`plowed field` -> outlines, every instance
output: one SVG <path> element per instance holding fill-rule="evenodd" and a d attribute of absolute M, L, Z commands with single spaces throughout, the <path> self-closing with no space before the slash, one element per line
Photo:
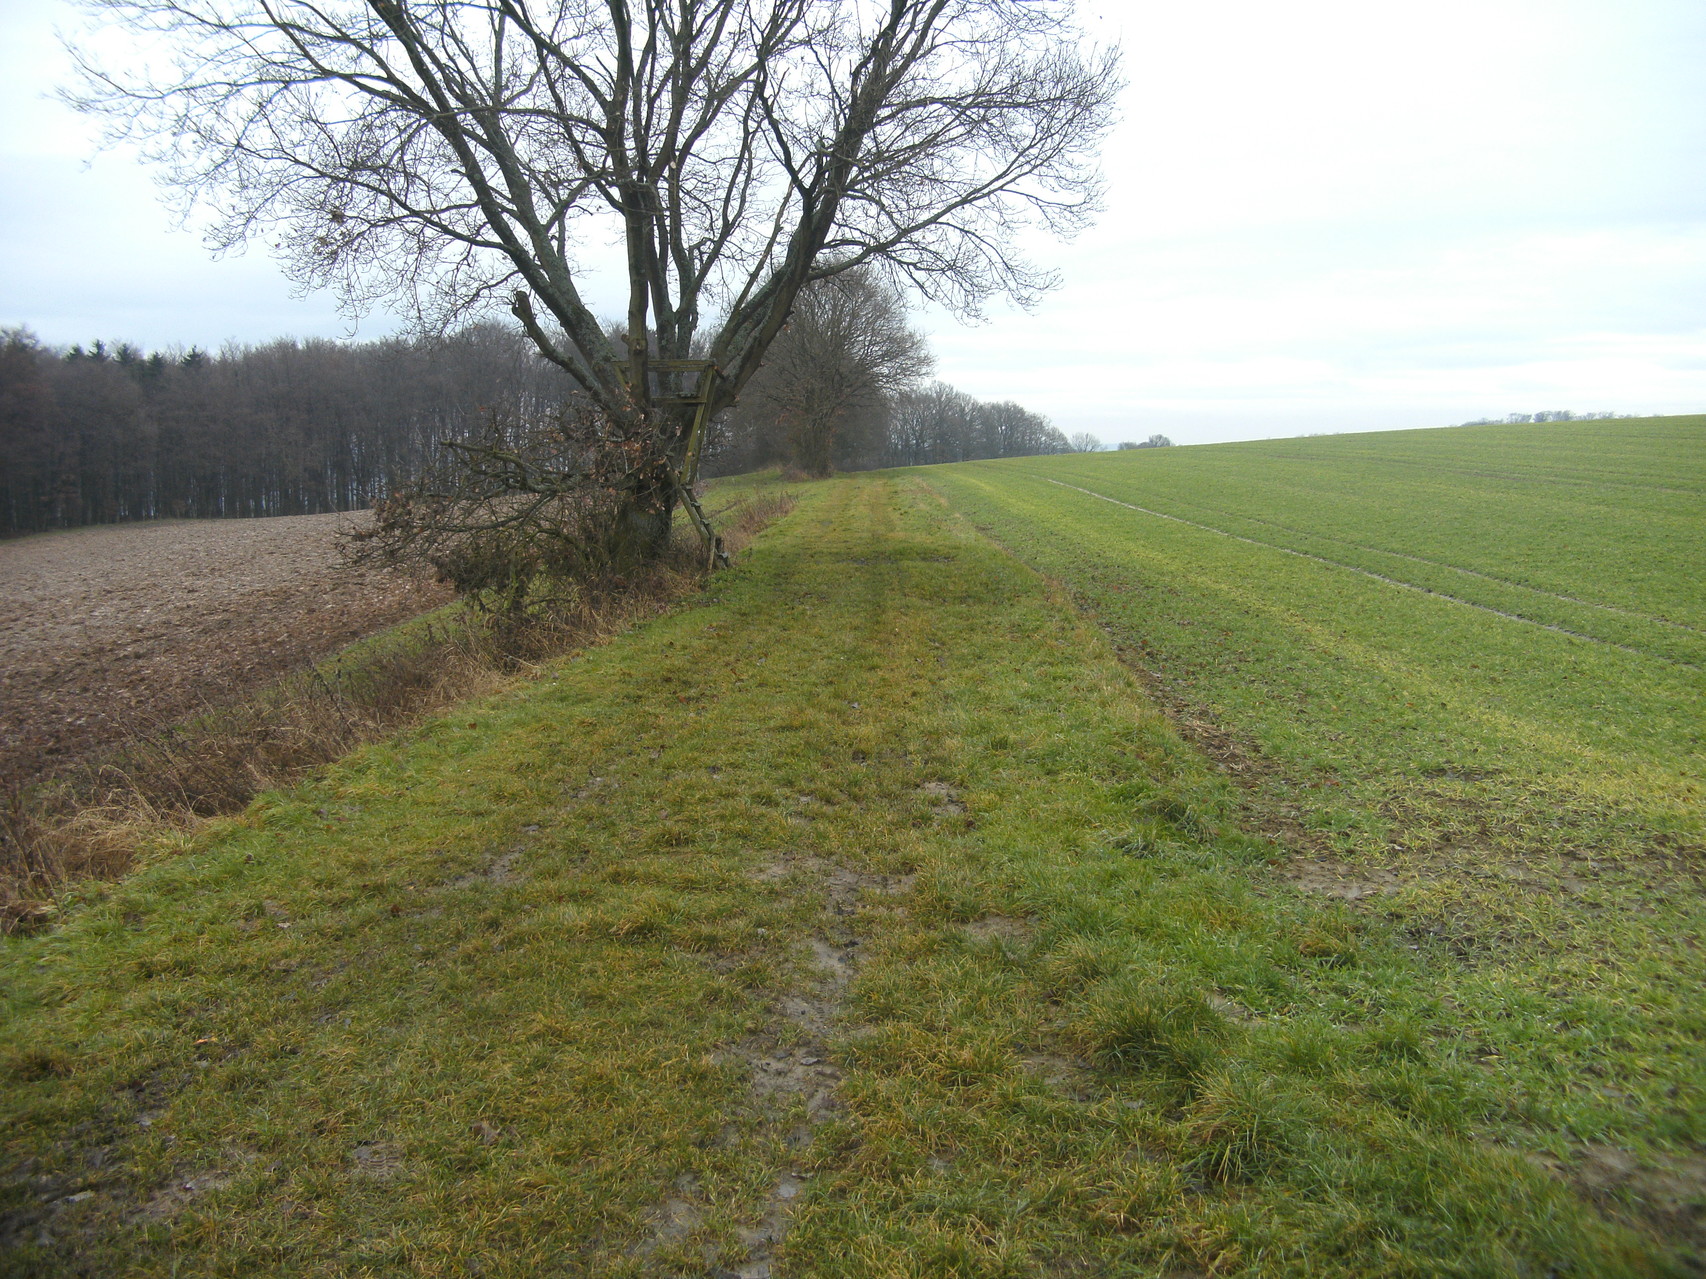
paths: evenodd
<path fill-rule="evenodd" d="M 32 779 L 114 744 L 129 733 L 185 718 L 208 706 L 231 701 L 364 635 L 446 601 L 446 588 L 398 574 L 339 565 L 337 535 L 360 516 L 330 514 L 245 520 L 177 521 L 85 528 L 0 543 L 0 783 Z"/>

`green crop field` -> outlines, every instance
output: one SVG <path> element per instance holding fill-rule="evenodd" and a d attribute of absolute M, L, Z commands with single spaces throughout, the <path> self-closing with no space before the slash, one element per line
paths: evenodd
<path fill-rule="evenodd" d="M 933 473 L 943 492 L 1020 557 L 1060 579 L 1128 644 L 1158 681 L 1282 768 L 1295 785 L 1342 790 L 1344 803 L 1312 803 L 1307 819 L 1340 851 L 1479 839 L 1558 847 L 1571 840 L 1552 831 L 1588 832 L 1595 854 L 1633 852 L 1701 835 L 1703 699 L 1706 688 L 1706 417 L 1389 433 L 974 464 Z"/>
<path fill-rule="evenodd" d="M 1699 823 L 1700 606 L 1689 547 L 1700 524 L 1700 420 L 1282 442 L 890 472 L 818 483 L 700 596 L 214 821 L 161 844 L 128 880 L 66 891 L 53 929 L 0 939 L 0 1274 L 883 1279 L 1687 1276 L 1706 1265 L 1706 1070 Z"/>
<path fill-rule="evenodd" d="M 931 483 L 975 524 L 1061 587 L 1105 628 L 1147 687 L 1234 783 L 1243 822 L 1288 849 L 1281 877 L 1394 924 L 1433 960 L 1433 997 L 1455 1012 L 1450 1036 L 1481 1043 L 1485 1068 L 1527 1104 L 1552 1145 L 1612 1139 L 1691 1168 L 1668 1193 L 1698 1220 L 1706 1203 L 1702 990 L 1702 734 L 1706 727 L 1706 417 L 1400 432 L 970 464 L 931 471 Z"/>

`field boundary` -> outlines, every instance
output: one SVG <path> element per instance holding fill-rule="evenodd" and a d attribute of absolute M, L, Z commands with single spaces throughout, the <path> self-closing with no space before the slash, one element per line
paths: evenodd
<path fill-rule="evenodd" d="M 1691 670 L 1701 670 L 1699 664 L 1687 662 L 1588 634 L 1571 628 L 1536 620 L 1468 600 L 1461 597 L 1322 556 L 1266 542 L 1178 516 L 1123 501 L 1089 489 L 1045 476 L 1035 475 L 1048 483 L 1077 492 L 1123 508 L 1179 523 L 1240 542 L 1355 573 L 1396 587 L 1457 604 L 1502 618 L 1632 654 L 1641 657 Z"/>
<path fill-rule="evenodd" d="M 0 789 L 0 935 L 49 926 L 59 915 L 55 899 L 76 883 L 122 879 L 145 853 L 184 846 L 207 819 L 240 811 L 260 792 L 291 783 L 363 745 L 525 677 L 538 663 L 605 642 L 639 621 L 675 607 L 705 586 L 696 551 L 685 551 L 640 573 L 575 582 L 573 600 L 525 630 L 504 632 L 456 601 L 380 630 L 223 706 L 121 740 L 60 774 Z M 727 550 L 738 555 L 761 529 L 793 508 L 792 494 L 735 491 L 724 532 Z"/>

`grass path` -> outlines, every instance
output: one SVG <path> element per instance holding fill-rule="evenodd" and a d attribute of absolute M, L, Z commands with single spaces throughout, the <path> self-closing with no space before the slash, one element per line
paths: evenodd
<path fill-rule="evenodd" d="M 26 1274 L 163 1275 L 811 1276 L 1661 1274 L 1679 1265 L 1649 1233 L 1604 1218 L 1543 1164 L 1568 1138 L 1488 1065 L 1496 1035 L 1547 1035 L 1551 1008 L 1512 1006 L 1498 1028 L 1470 1030 L 1436 995 L 1438 954 L 1344 904 L 1307 901 L 1272 875 L 1273 848 L 1228 826 L 1225 789 L 1148 704 L 1104 638 L 913 479 L 878 476 L 818 486 L 703 600 L 545 672 L 537 681 L 346 760 L 309 787 L 263 800 L 180 856 L 88 897 L 52 935 L 4 944 L 4 1272 Z"/>

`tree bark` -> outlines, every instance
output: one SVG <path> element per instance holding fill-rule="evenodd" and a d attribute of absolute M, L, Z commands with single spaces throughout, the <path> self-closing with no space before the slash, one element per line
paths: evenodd
<path fill-rule="evenodd" d="M 673 478 L 659 468 L 637 477 L 619 508 L 614 551 L 619 565 L 630 566 L 636 563 L 657 561 L 665 555 L 670 544 L 677 495 Z"/>
<path fill-rule="evenodd" d="M 792 434 L 794 455 L 797 463 L 807 476 L 814 479 L 828 478 L 833 471 L 832 456 L 835 439 L 834 414 L 810 414 L 796 418 Z"/>

